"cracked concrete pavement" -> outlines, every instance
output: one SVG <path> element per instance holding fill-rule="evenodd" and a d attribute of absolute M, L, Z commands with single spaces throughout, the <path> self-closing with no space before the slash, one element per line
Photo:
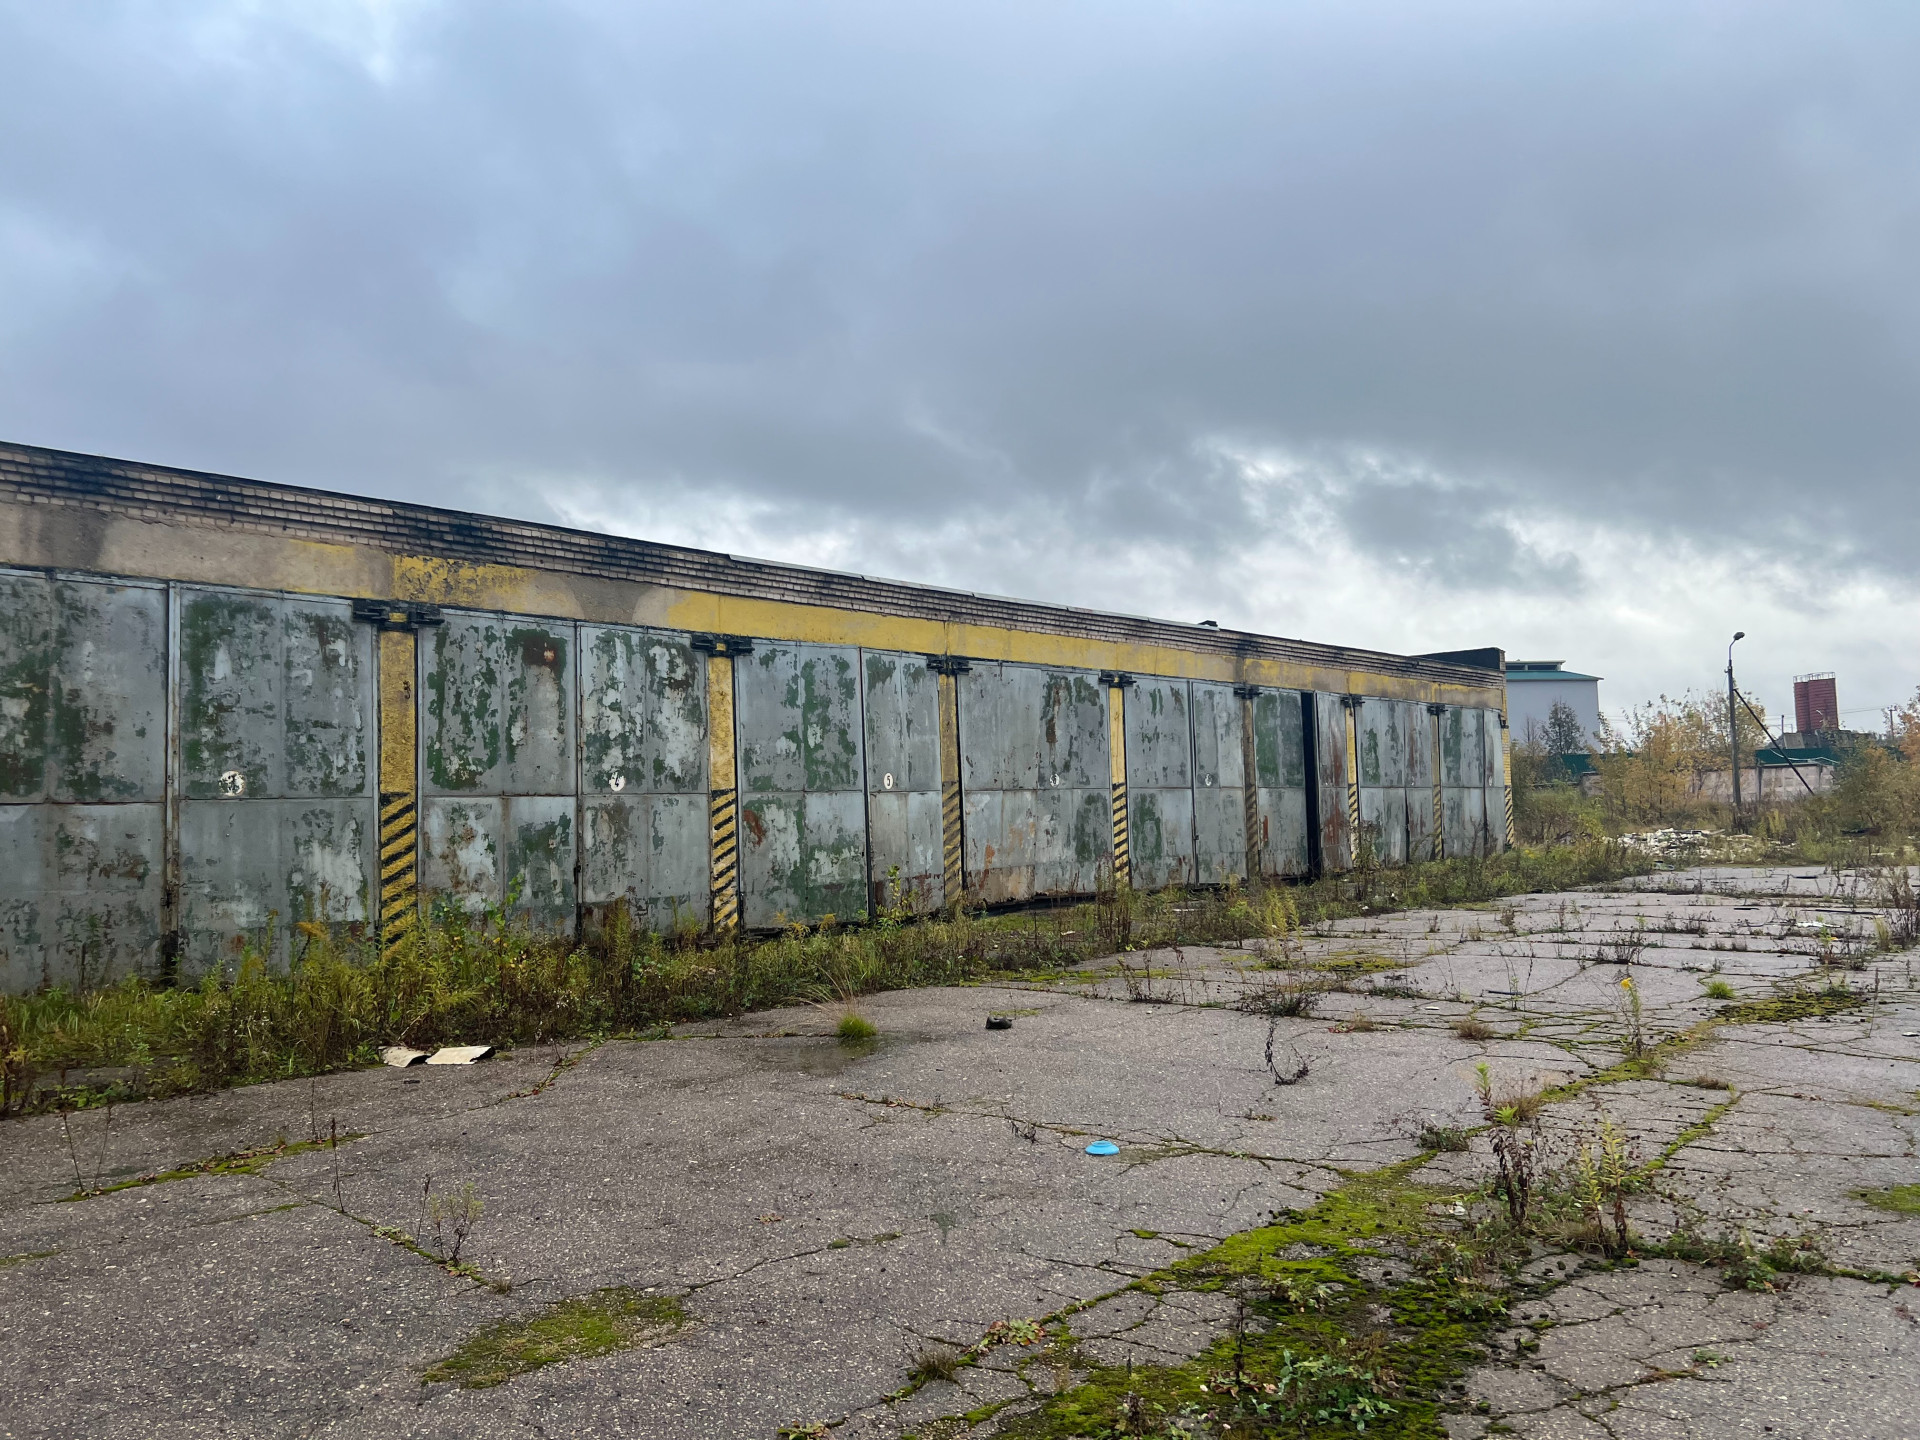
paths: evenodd
<path fill-rule="evenodd" d="M 1416 1155 L 1422 1126 L 1472 1123 L 1477 1063 L 1513 1086 L 1603 1078 L 1545 1117 L 1562 1138 L 1611 1115 L 1661 1175 L 1633 1218 L 1654 1239 L 1681 1227 L 1816 1242 L 1839 1273 L 1800 1276 L 1778 1295 L 1726 1289 L 1717 1271 L 1664 1258 L 1603 1272 L 1551 1253 L 1533 1263 L 1559 1285 L 1526 1305 L 1472 1377 L 1448 1425 L 1456 1436 L 1904 1436 L 1920 1435 L 1920 1290 L 1897 1279 L 1920 1263 L 1920 1216 L 1876 1208 L 1859 1195 L 1919 1181 L 1920 998 L 1910 952 L 1878 953 L 1865 881 L 1804 868 L 1668 872 L 1615 888 L 1343 922 L 1285 946 L 1162 951 L 1049 979 L 893 993 L 860 1002 L 880 1041 L 851 1049 L 830 1036 L 834 1015 L 804 1008 L 678 1028 L 669 1039 L 524 1049 L 470 1069 L 359 1072 L 0 1127 L 0 1436 L 766 1436 L 819 1419 L 858 1436 L 984 1434 L 1091 1363 L 1172 1363 L 1201 1350 L 1230 1319 L 1220 1296 L 1126 1288 L 1161 1265 L 1321 1195 L 1347 1172 Z M 609 1284 L 682 1298 L 691 1322 L 666 1342 L 530 1372 L 489 1390 L 423 1383 L 420 1373 L 482 1327 Z M 1710 979 L 1753 1001 L 1837 975 L 1864 1001 L 1831 1017 L 1715 1027 L 1655 1078 L 1612 1078 L 1628 1023 L 1620 976 L 1633 976 L 1650 1042 L 1715 1018 Z M 916 1352 L 930 1343 L 973 1345 L 996 1321 L 1047 1316 L 1073 1305 L 1078 1356 L 1054 1364 L 1004 1346 L 979 1365 L 900 1397 Z M 442 1188 L 471 1179 L 486 1205 L 463 1255 L 500 1288 L 446 1272 L 380 1232 L 421 1233 L 424 1179 Z M 1232 1005 L 1287 976 L 1276 964 L 1345 982 L 1311 1017 L 1278 1021 L 1275 1043 L 1310 1066 L 1300 1084 L 1276 1087 L 1263 1061 L 1269 1021 Z M 68 1202 L 75 1189 L 332 1129 L 359 1139 L 283 1156 L 252 1174 L 202 1174 Z M 1467 1188 L 1487 1171 L 1480 1142 L 1422 1172 Z M 1494 1034 L 1465 1040 L 1452 1027 L 1471 1014 Z M 952 1417 L 1010 1404 L 972 1429 Z M 1084 1153 L 1096 1137 L 1122 1147 L 1111 1159 Z M 986 1015 L 1012 1012 L 1012 1029 L 986 1031 Z"/>

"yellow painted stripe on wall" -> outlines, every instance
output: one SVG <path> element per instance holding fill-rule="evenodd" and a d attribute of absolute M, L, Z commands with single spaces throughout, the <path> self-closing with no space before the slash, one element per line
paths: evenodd
<path fill-rule="evenodd" d="M 378 637 L 379 709 L 380 892 L 378 909 L 382 947 L 389 950 L 414 928 L 418 907 L 418 817 L 416 671 L 416 634 L 406 631 L 382 631 Z"/>
<path fill-rule="evenodd" d="M 1234 657 L 1158 643 L 1130 643 L 733 596 L 525 567 L 388 553 L 369 548 L 111 515 L 96 536 L 88 566 L 104 573 L 322 595 L 414 600 L 443 605 L 603 623 L 746 635 L 772 640 L 844 644 L 1089 670 L 1106 670 L 1490 708 L 1502 706 L 1503 686 L 1439 681 L 1338 664 Z M 12 564 L 69 566 L 72 561 L 49 554 L 23 553 Z"/>
<path fill-rule="evenodd" d="M 739 860 L 737 779 L 735 751 L 735 698 L 733 658 L 714 654 L 708 660 L 710 827 L 710 882 L 712 926 L 717 930 L 733 929 L 739 922 Z"/>

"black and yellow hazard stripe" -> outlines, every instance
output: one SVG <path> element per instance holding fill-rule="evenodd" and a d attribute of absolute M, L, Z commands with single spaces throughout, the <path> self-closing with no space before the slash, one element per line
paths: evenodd
<path fill-rule="evenodd" d="M 943 895 L 947 904 L 955 903 L 964 896 L 965 878 L 963 843 L 961 790 L 958 782 L 942 782 Z"/>
<path fill-rule="evenodd" d="M 419 904 L 416 676 L 417 636 L 410 630 L 392 629 L 379 634 L 379 934 L 383 953 L 389 952 L 416 928 Z"/>
<path fill-rule="evenodd" d="M 1501 779 L 1504 809 L 1504 828 L 1501 848 L 1509 848 L 1513 844 L 1514 822 L 1514 805 L 1511 781 L 1510 753 L 1511 749 L 1510 730 L 1502 713 L 1500 731 L 1502 748 Z"/>
<path fill-rule="evenodd" d="M 1115 683 L 1109 687 L 1109 730 L 1113 881 L 1116 888 L 1130 887 L 1131 882 L 1124 705 L 1125 687 Z"/>
<path fill-rule="evenodd" d="M 958 679 L 950 663 L 936 676 L 939 711 L 939 744 L 942 805 L 943 905 L 954 906 L 964 898 L 965 888 L 964 840 L 958 723 Z"/>
<path fill-rule="evenodd" d="M 712 928 L 717 931 L 734 930 L 741 922 L 738 824 L 737 763 L 735 747 L 735 661 L 732 655 L 718 650 L 710 655 L 707 664 L 709 725 L 710 845 L 710 912 Z"/>
<path fill-rule="evenodd" d="M 735 928 L 739 922 L 738 847 L 738 799 L 736 789 L 711 791 L 710 804 L 711 883 L 711 910 L 714 928 L 720 931 Z"/>
<path fill-rule="evenodd" d="M 417 818 L 415 796 L 408 790 L 380 794 L 380 930 L 383 951 L 389 950 L 413 929 L 417 916 Z"/>
<path fill-rule="evenodd" d="M 1237 685 L 1235 691 L 1240 703 L 1243 794 L 1244 875 L 1251 882 L 1262 878 L 1264 861 L 1259 824 L 1259 786 L 1256 723 L 1257 686 Z"/>
<path fill-rule="evenodd" d="M 1348 823 L 1349 865 L 1358 865 L 1361 853 L 1361 815 L 1359 769 L 1358 712 L 1360 702 L 1358 697 L 1349 696 L 1345 698 L 1346 778 Z"/>

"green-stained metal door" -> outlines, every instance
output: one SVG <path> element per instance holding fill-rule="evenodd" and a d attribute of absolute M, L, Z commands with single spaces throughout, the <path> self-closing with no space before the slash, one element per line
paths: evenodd
<path fill-rule="evenodd" d="M 581 686 L 580 901 L 589 924 L 604 921 L 611 906 L 624 902 L 636 922 L 662 931 L 705 924 L 709 908 L 707 656 L 693 649 L 688 635 L 622 627 L 583 625 L 579 627 Z"/>
<path fill-rule="evenodd" d="M 475 912 L 500 905 L 544 928 L 567 929 L 577 922 L 576 832 L 578 784 L 575 726 L 576 627 L 570 622 L 491 613 L 447 612 L 442 623 L 422 631 L 418 646 L 423 886 L 431 894 Z"/>
<path fill-rule="evenodd" d="M 874 909 L 905 906 L 924 913 L 945 903 L 942 844 L 942 812 L 939 742 L 939 678 L 922 656 L 878 651 L 861 652 L 866 756 L 867 817 L 870 848 L 869 888 Z"/>
<path fill-rule="evenodd" d="M 1264 877 L 1296 877 L 1308 875 L 1310 864 L 1302 696 L 1294 691 L 1263 691 L 1251 701 L 1254 738 L 1257 831 L 1255 849 L 1261 873 Z"/>
<path fill-rule="evenodd" d="M 181 967 L 185 977 L 232 964 L 250 943 L 281 965 L 301 940 L 300 925 L 364 926 L 371 917 L 376 858 L 373 632 L 352 619 L 350 602 L 241 591 L 181 588 L 177 593 L 179 831 Z"/>
<path fill-rule="evenodd" d="M 971 895 L 988 904 L 1023 901 L 1041 895 L 1088 895 L 1111 876 L 1112 836 L 1107 689 L 1095 672 L 1059 670 L 997 662 L 976 662 L 959 679 L 959 719 L 967 879 Z"/>
<path fill-rule="evenodd" d="M 1360 702 L 1355 720 L 1359 751 L 1360 844 L 1376 864 L 1403 864 L 1408 856 L 1408 832 L 1406 706 L 1400 701 L 1369 697 Z"/>
<path fill-rule="evenodd" d="M 1242 702 L 1231 685 L 1195 681 L 1191 684 L 1193 743 L 1193 794 L 1196 880 L 1203 884 L 1220 884 L 1245 876 L 1248 845 Z"/>
<path fill-rule="evenodd" d="M 165 587 L 0 571 L 0 988 L 16 993 L 52 985 L 85 988 L 157 969 L 164 876 L 163 842 L 166 765 L 167 598 Z"/>
<path fill-rule="evenodd" d="M 1195 781 L 1188 681 L 1142 676 L 1127 690 L 1124 706 L 1126 772 L 1132 883 L 1141 890 L 1191 884 L 1195 877 Z"/>
<path fill-rule="evenodd" d="M 864 755 L 859 652 L 856 648 L 761 642 L 734 662 L 743 922 L 752 929 L 868 914 Z"/>

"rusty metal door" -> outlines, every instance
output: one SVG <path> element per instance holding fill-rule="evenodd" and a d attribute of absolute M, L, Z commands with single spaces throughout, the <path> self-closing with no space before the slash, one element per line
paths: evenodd
<path fill-rule="evenodd" d="M 350 602 L 248 591 L 182 588 L 177 593 L 179 831 L 181 969 L 187 975 L 231 965 L 247 942 L 265 950 L 272 964 L 285 964 L 302 923 L 362 927 L 371 919 L 377 855 L 374 755 L 375 674 L 372 631 L 353 620 Z"/>
<path fill-rule="evenodd" d="M 1352 826 L 1349 814 L 1348 770 L 1349 756 L 1346 710 L 1341 696 L 1315 692 L 1314 699 L 1316 775 L 1310 779 L 1317 787 L 1321 863 L 1328 872 L 1347 870 L 1352 866 Z"/>
<path fill-rule="evenodd" d="M 870 904 L 874 910 L 904 904 L 924 913 L 945 904 L 943 867 L 938 675 L 928 667 L 925 656 L 876 651 L 862 651 Z"/>
<path fill-rule="evenodd" d="M 1441 718 L 1442 732 L 1441 743 L 1444 849 L 1449 857 L 1475 855 L 1483 852 L 1485 812 L 1484 768 L 1485 764 L 1481 718 L 1479 710 L 1449 706 Z"/>
<path fill-rule="evenodd" d="M 1405 764 L 1408 860 L 1423 861 L 1431 858 L 1435 824 L 1433 756 L 1434 718 L 1423 703 L 1401 702 Z"/>
<path fill-rule="evenodd" d="M 1246 875 L 1248 850 L 1243 703 L 1231 685 L 1195 681 L 1190 684 L 1193 757 L 1194 864 L 1197 883 L 1220 884 Z"/>
<path fill-rule="evenodd" d="M 1310 871 L 1307 783 L 1302 696 L 1294 691 L 1262 691 L 1249 702 L 1252 708 L 1257 836 L 1255 850 L 1262 877 L 1305 877 Z"/>
<path fill-rule="evenodd" d="M 1379 864 L 1404 864 L 1407 857 L 1407 779 L 1403 704 L 1397 701 L 1369 697 L 1360 702 L 1356 722 L 1359 750 L 1361 846 Z"/>
<path fill-rule="evenodd" d="M 745 924 L 753 929 L 868 914 L 863 726 L 860 714 L 860 653 L 857 648 L 757 642 L 753 650 L 735 661 L 736 736 L 738 744 L 742 905 Z"/>
<path fill-rule="evenodd" d="M 473 912 L 502 905 L 544 929 L 570 929 L 577 920 L 576 844 L 575 629 L 572 623 L 493 613 L 448 611 L 442 623 L 422 632 L 419 645 L 420 759 L 424 888 Z"/>
<path fill-rule="evenodd" d="M 1195 781 L 1188 681 L 1141 676 L 1127 691 L 1124 706 L 1129 835 L 1133 885 L 1144 890 L 1193 883 L 1195 871 Z"/>
<path fill-rule="evenodd" d="M 1491 855 L 1499 852 L 1504 846 L 1505 832 L 1505 807 L 1503 733 L 1500 727 L 1500 711 L 1482 708 L 1478 713 L 1481 721 L 1483 767 L 1481 776 L 1483 801 L 1482 812 L 1481 853 Z"/>
<path fill-rule="evenodd" d="M 167 597 L 165 587 L 0 571 L 0 990 L 20 992 L 52 985 L 86 988 L 150 972 L 158 952 L 163 898 L 166 779 Z"/>
<path fill-rule="evenodd" d="M 1057 670 L 999 662 L 977 662 L 958 680 L 967 872 L 970 895 L 988 904 L 1019 902 L 1042 895 L 1093 894 L 1112 863 L 1112 818 L 1108 734 L 1107 689 L 1096 672 Z"/>
<path fill-rule="evenodd" d="M 662 931 L 705 924 L 709 917 L 709 772 L 707 656 L 692 648 L 689 635 L 613 626 L 578 626 L 580 680 L 580 905 L 588 925 L 602 924 L 615 904 L 624 904 L 637 924 Z"/>

